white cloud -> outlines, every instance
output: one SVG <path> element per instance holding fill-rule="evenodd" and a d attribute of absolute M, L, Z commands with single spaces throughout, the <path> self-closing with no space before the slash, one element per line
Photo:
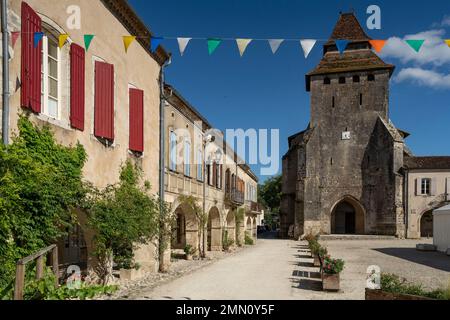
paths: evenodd
<path fill-rule="evenodd" d="M 436 29 L 405 36 L 404 38 L 394 37 L 389 38 L 381 56 L 386 59 L 393 58 L 399 59 L 403 63 L 413 63 L 419 66 L 429 64 L 435 67 L 439 67 L 450 63 L 450 50 L 444 41 L 445 31 L 444 29 Z M 426 40 L 422 48 L 418 54 L 404 42 L 410 39 L 424 39 Z"/>
<path fill-rule="evenodd" d="M 398 83 L 403 82 L 411 82 L 418 85 L 432 88 L 437 89 L 450 89 L 450 74 L 447 75 L 430 70 L 426 70 L 421 68 L 405 68 L 400 71 L 394 79 L 394 81 Z"/>

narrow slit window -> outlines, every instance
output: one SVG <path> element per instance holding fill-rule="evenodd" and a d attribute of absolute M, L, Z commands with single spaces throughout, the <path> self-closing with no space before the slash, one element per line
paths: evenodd
<path fill-rule="evenodd" d="M 362 106 L 363 104 L 363 96 L 361 93 L 359 96 L 359 105 Z"/>
<path fill-rule="evenodd" d="M 335 108 L 335 98 L 333 95 L 332 100 L 332 108 Z"/>

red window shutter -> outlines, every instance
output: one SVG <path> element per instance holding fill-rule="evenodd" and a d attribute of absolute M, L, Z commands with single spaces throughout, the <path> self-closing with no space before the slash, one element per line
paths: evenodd
<path fill-rule="evenodd" d="M 32 110 L 33 112 L 40 113 L 41 111 L 41 82 L 42 40 L 37 47 L 34 47 L 34 32 L 42 32 L 42 21 L 35 11 L 26 3 L 22 1 L 21 18 L 21 105 Z"/>
<path fill-rule="evenodd" d="M 71 126 L 76 129 L 84 131 L 85 109 L 85 52 L 84 48 L 74 43 L 71 46 L 70 56 L 71 62 L 70 60 L 71 79 L 70 118 Z"/>
<path fill-rule="evenodd" d="M 137 152 L 144 152 L 144 92 L 141 90 L 131 88 L 129 91 L 129 150 Z"/>
<path fill-rule="evenodd" d="M 114 138 L 114 66 L 103 62 L 95 61 L 95 88 L 94 135 L 97 137 L 107 139 L 113 142 Z"/>

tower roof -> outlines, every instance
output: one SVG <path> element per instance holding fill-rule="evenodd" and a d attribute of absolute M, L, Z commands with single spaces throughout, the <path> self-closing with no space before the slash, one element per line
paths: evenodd
<path fill-rule="evenodd" d="M 342 13 L 336 25 L 335 26 L 331 36 L 327 44 L 332 44 L 336 40 L 343 39 L 357 41 L 367 41 L 372 40 L 364 31 L 356 17 L 353 13 Z"/>
<path fill-rule="evenodd" d="M 324 55 L 317 67 L 306 75 L 306 87 L 308 92 L 310 89 L 310 84 L 311 76 L 332 74 L 348 72 L 367 71 L 371 71 L 387 69 L 392 74 L 395 68 L 393 65 L 386 63 L 371 50 L 371 46 L 369 42 L 371 39 L 365 32 L 353 13 L 345 13 L 341 14 L 329 40 L 324 46 Z M 349 40 L 350 42 L 343 54 L 340 54 L 336 47 L 335 40 Z"/>

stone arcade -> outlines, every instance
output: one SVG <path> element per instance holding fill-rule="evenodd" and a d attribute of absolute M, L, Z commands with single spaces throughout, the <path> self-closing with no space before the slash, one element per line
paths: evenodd
<path fill-rule="evenodd" d="M 311 93 L 311 115 L 308 129 L 289 137 L 289 150 L 283 158 L 283 180 L 281 212 L 281 235 L 285 237 L 292 236 L 296 238 L 308 233 L 333 234 L 375 234 L 408 237 L 432 236 L 431 210 L 442 206 L 450 200 L 450 157 L 415 157 L 405 144 L 408 133 L 395 127 L 389 118 L 389 82 L 395 67 L 382 61 L 371 49 L 370 40 L 353 13 L 341 14 L 329 41 L 324 45 L 324 55 L 318 66 L 306 76 L 306 90 Z M 335 41 L 340 39 L 351 40 L 342 56 L 338 51 Z"/>

